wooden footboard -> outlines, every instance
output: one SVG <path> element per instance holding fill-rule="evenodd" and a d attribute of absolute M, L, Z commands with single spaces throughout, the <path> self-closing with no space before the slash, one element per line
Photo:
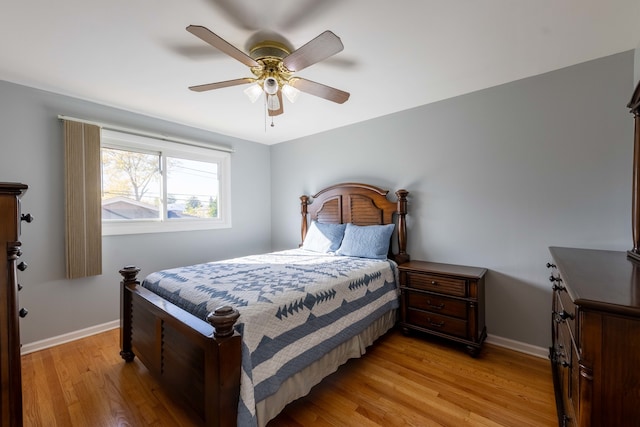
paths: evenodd
<path fill-rule="evenodd" d="M 123 278 L 121 282 L 121 355 L 125 361 L 130 362 L 137 356 L 157 380 L 170 392 L 189 406 L 201 417 L 206 426 L 236 426 L 240 384 L 241 356 L 241 337 L 232 329 L 240 313 L 230 307 L 221 307 L 210 314 L 206 322 L 199 319 L 142 287 L 137 279 L 138 268 L 130 266 L 119 271 Z"/>

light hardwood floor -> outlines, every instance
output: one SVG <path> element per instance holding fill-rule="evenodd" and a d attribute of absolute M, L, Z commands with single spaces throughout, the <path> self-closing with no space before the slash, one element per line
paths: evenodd
<path fill-rule="evenodd" d="M 468 356 L 460 347 L 436 340 L 404 335 L 394 330 L 374 344 L 363 358 L 350 361 L 312 390 L 309 395 L 289 405 L 269 426 L 515 426 L 556 426 L 557 422 L 549 361 L 486 344 L 476 360 Z M 80 340 L 23 356 L 23 394 L 25 426 L 63 426 L 86 427 L 141 426 L 194 427 L 202 424 L 176 403 L 157 385 L 139 361 L 126 364 L 119 356 L 117 329 Z"/>

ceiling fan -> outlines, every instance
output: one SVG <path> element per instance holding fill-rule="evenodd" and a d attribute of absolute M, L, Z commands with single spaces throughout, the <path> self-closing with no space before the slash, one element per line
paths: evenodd
<path fill-rule="evenodd" d="M 197 25 L 190 25 L 185 29 L 222 52 L 248 66 L 255 77 L 248 77 L 207 84 L 197 85 L 188 88 L 193 91 L 199 92 L 246 84 L 252 84 L 244 91 L 254 103 L 264 91 L 269 116 L 276 116 L 283 113 L 283 92 L 290 101 L 294 101 L 300 91 L 341 104 L 348 100 L 350 93 L 299 77 L 294 77 L 295 73 L 342 51 L 344 47 L 339 37 L 330 31 L 326 31 L 294 51 L 283 43 L 268 40 L 256 43 L 250 50 L 248 55 L 243 52 L 205 27 Z"/>

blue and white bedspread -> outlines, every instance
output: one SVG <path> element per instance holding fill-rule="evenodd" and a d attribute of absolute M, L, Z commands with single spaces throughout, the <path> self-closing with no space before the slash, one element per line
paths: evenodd
<path fill-rule="evenodd" d="M 398 307 L 397 269 L 394 261 L 368 259 L 316 253 L 299 249 L 290 250 L 166 270 L 150 274 L 142 283 L 145 287 L 202 319 L 219 306 L 228 305 L 235 307 L 241 314 L 235 328 L 242 334 L 242 368 L 238 426 L 256 425 L 255 404 L 276 391 L 283 381 L 318 359 L 338 345 L 363 331 L 371 322 L 390 310 Z"/>

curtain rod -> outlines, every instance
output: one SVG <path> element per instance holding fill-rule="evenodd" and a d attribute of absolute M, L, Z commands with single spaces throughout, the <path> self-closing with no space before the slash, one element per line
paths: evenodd
<path fill-rule="evenodd" d="M 58 119 L 78 122 L 98 126 L 104 129 L 126 133 L 133 135 L 148 137 L 166 141 L 189 145 L 212 149 L 231 153 L 235 151 L 229 147 L 209 144 L 176 137 L 170 137 L 165 135 L 128 128 L 104 123 L 71 117 L 63 115 L 58 115 Z"/>

